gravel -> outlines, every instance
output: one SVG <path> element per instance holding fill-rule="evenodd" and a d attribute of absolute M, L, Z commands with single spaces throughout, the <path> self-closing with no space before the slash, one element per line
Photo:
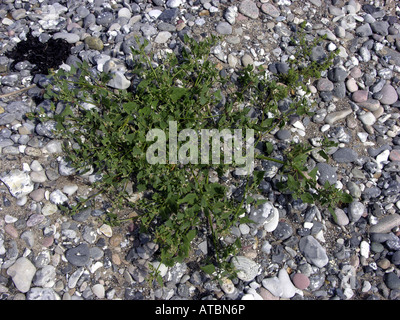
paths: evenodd
<path fill-rule="evenodd" d="M 359 1 L 311 0 L 301 2 L 294 0 L 257 1 L 189 0 L 118 1 L 6 1 L 0 7 L 0 185 L 0 299 L 5 300 L 146 300 L 161 299 L 273 300 L 282 299 L 305 300 L 399 300 L 400 285 L 400 182 L 400 100 L 400 8 L 398 2 Z M 171 267 L 159 263 L 158 248 L 151 234 L 143 234 L 135 224 L 128 222 L 112 227 L 102 220 L 110 205 L 99 196 L 97 209 L 82 208 L 75 216 L 64 215 L 59 208 L 60 204 L 71 204 L 94 193 L 92 176 L 79 176 L 66 160 L 60 140 L 55 138 L 55 121 L 38 123 L 24 116 L 40 107 L 51 113 L 51 103 L 42 97 L 42 91 L 50 82 L 46 75 L 37 73 L 29 61 L 15 63 L 5 53 L 31 34 L 44 43 L 58 39 L 64 39 L 72 51 L 60 67 L 67 68 L 85 60 L 93 70 L 109 72 L 112 77 L 108 85 L 111 89 L 124 90 L 132 86 L 129 70 L 132 63 L 130 47 L 150 40 L 145 50 L 151 58 L 177 50 L 185 33 L 200 39 L 213 33 L 224 37 L 211 56 L 229 78 L 235 79 L 238 70 L 247 65 L 262 66 L 270 73 L 287 74 L 293 49 L 291 38 L 301 21 L 306 21 L 307 38 L 314 39 L 318 34 L 328 37 L 311 50 L 311 60 L 320 63 L 337 47 L 340 52 L 327 72 L 323 72 L 320 79 L 309 83 L 310 94 L 304 95 L 312 104 L 313 116 L 294 116 L 289 125 L 272 132 L 268 139 L 275 147 L 273 155 L 278 157 L 289 144 L 309 141 L 317 148 L 320 136 L 339 142 L 330 152 L 331 158 L 327 163 L 317 152 L 312 152 L 308 166 L 318 168 L 318 183 L 322 185 L 327 181 L 353 196 L 353 202 L 335 207 L 335 219 L 323 206 L 306 204 L 276 190 L 278 167 L 269 161 L 258 164 L 267 173 L 260 186 L 259 198 L 269 200 L 257 208 L 250 205 L 245 215 L 255 223 L 237 224 L 222 241 L 228 245 L 240 237 L 242 248 L 231 260 L 239 271 L 237 276 L 220 282 L 200 269 L 212 247 L 205 236 L 199 234 L 192 244 L 193 253 L 188 259 Z M 148 282 L 151 265 L 159 270 L 164 286 Z M 281 111 L 288 110 L 288 101 L 283 100 L 278 103 Z M 256 104 L 250 117 L 262 114 Z M 240 195 L 240 190 L 232 190 L 232 195 Z M 61 112 L 62 104 L 55 106 Z"/>

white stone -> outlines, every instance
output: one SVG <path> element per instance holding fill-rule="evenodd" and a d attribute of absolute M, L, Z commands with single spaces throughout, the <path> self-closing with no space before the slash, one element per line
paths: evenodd
<path fill-rule="evenodd" d="M 253 280 L 259 273 L 260 267 L 257 263 L 252 260 L 251 260 L 244 256 L 237 256 L 232 258 L 232 262 L 234 266 L 237 271 L 237 277 L 245 282 Z"/>
<path fill-rule="evenodd" d="M 100 232 L 107 237 L 112 237 L 112 229 L 109 225 L 105 224 L 103 224 L 99 229 Z"/>
<path fill-rule="evenodd" d="M 24 197 L 34 190 L 34 185 L 28 173 L 21 171 L 17 169 L 12 169 L 9 173 L 2 177 L 0 179 L 7 187 L 10 191 L 11 195 L 18 199 Z"/>
<path fill-rule="evenodd" d="M 92 287 L 92 291 L 95 296 L 100 299 L 103 299 L 105 296 L 105 289 L 103 285 L 101 284 L 96 284 Z"/>
<path fill-rule="evenodd" d="M 49 216 L 57 212 L 58 210 L 58 209 L 57 205 L 50 203 L 46 203 L 43 207 L 41 211 L 41 213 L 45 216 Z"/>
<path fill-rule="evenodd" d="M 7 273 L 10 277 L 11 276 L 15 286 L 20 292 L 25 293 L 29 291 L 33 278 L 36 272 L 36 268 L 35 267 L 30 260 L 24 257 L 19 257 L 13 265 L 8 268 Z"/>
<path fill-rule="evenodd" d="M 62 191 L 69 196 L 73 195 L 78 189 L 78 186 L 75 184 L 69 184 L 64 186 Z"/>
<path fill-rule="evenodd" d="M 168 268 L 165 264 L 161 263 L 158 261 L 151 262 L 153 267 L 155 271 L 156 270 L 161 277 L 163 277 L 167 274 L 168 270 Z"/>
<path fill-rule="evenodd" d="M 368 242 L 364 241 L 363 240 L 360 244 L 360 252 L 361 256 L 364 256 L 362 257 L 368 258 L 369 256 L 370 250 L 370 246 Z"/>
<path fill-rule="evenodd" d="M 182 0 L 169 0 L 166 2 L 166 6 L 170 8 L 175 8 L 179 7 L 182 3 Z"/>
<path fill-rule="evenodd" d="M 68 201 L 68 197 L 63 193 L 62 192 L 62 191 L 58 189 L 54 191 L 50 194 L 50 202 L 56 205 L 59 204 L 61 204 L 67 201 Z"/>

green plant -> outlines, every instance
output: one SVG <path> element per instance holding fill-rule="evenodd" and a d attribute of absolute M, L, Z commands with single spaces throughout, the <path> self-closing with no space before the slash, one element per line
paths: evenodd
<path fill-rule="evenodd" d="M 190 253 L 192 240 L 204 233 L 212 245 L 212 254 L 202 267 L 205 272 L 226 275 L 234 272 L 228 259 L 240 250 L 240 238 L 228 246 L 220 239 L 229 234 L 231 227 L 237 223 L 252 223 L 245 215 L 245 204 L 258 205 L 262 202 L 249 195 L 258 193 L 258 187 L 264 177 L 264 171 L 257 171 L 230 181 L 225 181 L 224 176 L 233 165 L 224 163 L 225 157 L 218 163 L 212 163 L 210 153 L 208 163 L 149 163 L 146 154 L 153 142 L 148 140 L 147 133 L 153 129 L 168 131 L 165 151 L 158 151 L 158 157 L 164 152 L 167 160 L 172 156 L 169 127 L 171 121 L 175 122 L 178 130 L 191 129 L 198 133 L 205 129 L 254 129 L 257 143 L 263 141 L 276 126 L 284 126 L 291 114 L 302 115 L 308 113 L 308 100 L 295 94 L 301 77 L 296 75 L 296 81 L 285 79 L 268 79 L 262 69 L 254 71 L 251 66 L 242 70 L 238 83 L 232 83 L 222 76 L 210 58 L 210 48 L 218 42 L 218 38 L 210 37 L 200 43 L 186 36 L 180 55 L 169 53 L 159 65 L 154 64 L 144 51 L 146 41 L 138 50 L 132 49 L 135 65 L 132 70 L 133 80 L 136 85 L 133 90 L 111 90 L 106 84 L 111 78 L 107 75 L 93 73 L 86 62 L 68 72 L 61 70 L 52 75 L 52 84 L 47 87 L 45 97 L 52 100 L 54 112 L 58 102 L 62 102 L 65 109 L 50 116 L 43 114 L 37 118 L 41 121 L 56 120 L 59 135 L 65 142 L 66 159 L 81 174 L 91 170 L 102 177 L 95 183 L 98 193 L 87 199 L 80 199 L 76 206 L 61 208 L 67 212 L 75 212 L 87 204 L 95 205 L 94 201 L 97 194 L 102 194 L 112 201 L 114 209 L 129 208 L 137 213 L 132 219 L 137 220 L 143 230 L 151 233 L 158 244 L 160 261 L 169 266 L 188 257 Z M 315 188 L 315 170 L 308 175 L 304 165 L 309 149 L 298 144 L 288 153 L 283 161 L 259 155 L 258 159 L 267 159 L 284 164 L 282 172 L 287 178 L 287 191 L 307 202 L 319 201 L 330 206 L 346 199 L 340 196 L 319 196 L 324 192 Z M 233 184 L 245 191 L 239 201 L 227 194 L 228 186 Z M 257 106 L 261 111 L 261 119 L 252 119 L 246 116 L 249 110 L 243 103 Z M 278 101 L 289 96 L 293 100 L 287 112 L 278 111 Z M 125 219 L 110 211 L 106 219 L 109 224 L 118 224 Z M 266 143 L 267 154 L 274 148 L 270 143 Z M 186 141 L 178 141 L 177 149 L 185 146 Z M 216 173 L 219 178 L 210 181 L 211 173 Z M 299 75 L 305 70 L 292 69 Z M 314 187 L 315 193 L 308 193 Z M 324 186 L 326 191 L 331 186 Z"/>

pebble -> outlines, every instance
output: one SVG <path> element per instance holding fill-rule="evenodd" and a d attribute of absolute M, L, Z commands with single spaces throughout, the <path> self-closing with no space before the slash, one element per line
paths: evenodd
<path fill-rule="evenodd" d="M 125 235 L 122 226 L 113 231 L 108 225 L 94 224 L 92 219 L 103 214 L 103 210 L 82 210 L 73 216 L 60 215 L 57 204 L 61 201 L 72 202 L 94 190 L 73 180 L 76 171 L 62 158 L 63 146 L 53 133 L 55 121 L 35 123 L 24 116 L 37 107 L 32 97 L 50 83 L 42 76 L 35 79 L 38 88 L 27 91 L 25 95 L 4 99 L 0 103 L 0 152 L 5 165 L 0 177 L 3 184 L 0 244 L 1 267 L 11 280 L 0 284 L 1 296 L 6 299 L 53 300 L 62 299 L 150 299 L 155 296 L 161 299 L 195 299 L 197 290 L 208 293 L 207 299 L 303 299 L 303 290 L 313 299 L 370 299 L 378 292 L 381 299 L 395 299 L 399 287 L 400 243 L 398 239 L 399 220 L 396 211 L 400 206 L 398 195 L 400 188 L 396 174 L 400 169 L 398 116 L 395 109 L 399 106 L 396 74 L 400 67 L 400 61 L 397 20 L 384 4 L 362 5 L 352 0 L 348 2 L 311 0 L 298 7 L 292 0 L 260 1 L 248 0 L 226 5 L 219 1 L 202 0 L 195 4 L 180 0 L 158 0 L 106 6 L 97 1 L 67 6 L 43 0 L 36 3 L 34 12 L 30 4 L 7 1 L 10 14 L 0 19 L 5 27 L 4 37 L 12 44 L 24 38 L 29 29 L 43 41 L 53 38 L 64 39 L 72 45 L 71 55 L 63 65 L 66 69 L 80 61 L 87 61 L 94 71 L 110 73 L 113 78 L 108 84 L 111 89 L 129 90 L 131 86 L 131 46 L 137 47 L 135 35 L 150 40 L 145 52 L 159 64 L 164 53 L 178 50 L 184 34 L 208 35 L 203 29 L 227 37 L 213 54 L 219 59 L 225 75 L 237 77 L 237 70 L 247 65 L 262 66 L 272 74 L 287 74 L 293 48 L 292 37 L 301 22 L 307 20 L 306 31 L 309 38 L 325 34 L 327 39 L 311 50 L 311 60 L 320 63 L 335 49 L 341 50 L 329 72 L 323 72 L 320 79 L 308 86 L 311 93 L 300 93 L 309 101 L 315 102 L 311 107 L 315 114 L 310 117 L 293 117 L 289 125 L 273 131 L 274 156 L 281 153 L 287 143 L 310 138 L 310 134 L 325 134 L 336 139 L 341 146 L 330 151 L 334 162 L 327 162 L 313 150 L 308 165 L 318 167 L 318 183 L 322 185 L 325 181 L 347 189 L 354 198 L 354 202 L 336 209 L 342 219 L 334 223 L 313 206 L 294 202 L 275 192 L 279 174 L 277 165 L 261 164 L 266 174 L 259 191 L 268 202 L 257 207 L 250 205 L 246 215 L 257 223 L 240 223 L 232 229 L 232 236 L 258 240 L 251 250 L 245 249 L 241 261 L 241 278 L 226 280 L 220 286 L 200 271 L 191 271 L 191 264 L 181 263 L 169 268 L 164 265 L 158 265 L 165 288 L 139 291 L 128 283 L 145 283 L 150 262 L 157 247 L 150 238 L 139 234 L 132 224 Z M 1 85 L 4 94 L 28 85 L 32 66 L 24 61 L 8 74 L 11 60 L 0 54 Z M 33 267 L 28 278 L 13 273 L 23 256 Z M 340 251 L 327 250 L 341 244 L 341 239 L 330 239 L 330 228 L 339 229 L 346 243 Z M 200 238 L 195 250 L 207 255 L 209 243 Z M 326 10 L 329 19 L 314 20 L 313 13 Z M 110 283 L 105 273 L 112 273 L 118 281 Z M 327 261 L 340 264 L 340 269 L 327 267 Z M 128 285 L 120 295 L 118 284 L 123 282 Z M 368 281 L 360 280 L 367 269 Z M 40 105 L 49 111 L 51 107 L 44 102 Z M 353 257 L 361 254 L 361 259 L 355 263 Z M 151 51 L 161 48 L 161 56 Z M 350 269 L 343 261 L 350 258 Z M 38 20 L 32 21 L 32 12 Z M 268 33 L 255 33 L 259 29 Z"/>
<path fill-rule="evenodd" d="M 36 272 L 36 268 L 35 267 L 30 260 L 25 257 L 21 257 L 16 260 L 14 264 L 7 269 L 7 274 L 12 277 L 12 280 L 15 286 L 20 292 L 25 293 L 29 291 L 33 278 Z"/>
<path fill-rule="evenodd" d="M 293 284 L 299 289 L 301 290 L 308 289 L 306 288 L 310 285 L 310 281 L 308 277 L 304 274 L 300 273 L 297 273 L 293 275 L 292 280 Z"/>
<path fill-rule="evenodd" d="M 0 177 L 0 180 L 6 185 L 10 192 L 12 196 L 18 199 L 24 197 L 34 190 L 34 185 L 28 173 L 17 169 L 12 169 L 9 173 L 2 177 Z"/>
<path fill-rule="evenodd" d="M 391 229 L 392 229 L 400 225 L 400 215 L 396 214 L 392 214 L 384 217 L 379 220 L 378 223 L 370 227 L 369 232 L 372 233 L 387 233 L 391 231 Z"/>
<path fill-rule="evenodd" d="M 299 248 L 301 252 L 307 260 L 310 263 L 314 264 L 316 267 L 321 268 L 325 266 L 328 263 L 329 259 L 326 253 L 325 249 L 313 236 L 309 235 L 301 238 L 299 244 Z"/>
<path fill-rule="evenodd" d="M 257 19 L 259 16 L 259 10 L 256 4 L 256 3 L 251 0 L 243 0 L 245 1 L 241 1 L 238 9 L 240 13 L 244 14 L 243 15 L 248 17 L 252 19 Z"/>
<path fill-rule="evenodd" d="M 255 262 L 251 260 L 244 256 L 236 256 L 232 258 L 232 262 L 234 266 L 237 271 L 237 277 L 245 282 L 252 281 L 259 273 L 260 266 Z"/>
<path fill-rule="evenodd" d="M 358 154 L 353 150 L 349 148 L 345 147 L 346 148 L 340 148 L 335 152 L 332 155 L 333 159 L 337 162 L 342 163 L 350 163 L 356 161 L 358 158 Z"/>
<path fill-rule="evenodd" d="M 394 87 L 389 84 L 386 84 L 382 89 L 380 92 L 382 97 L 379 100 L 382 104 L 387 105 L 391 105 L 395 103 L 398 99 L 398 95 Z"/>

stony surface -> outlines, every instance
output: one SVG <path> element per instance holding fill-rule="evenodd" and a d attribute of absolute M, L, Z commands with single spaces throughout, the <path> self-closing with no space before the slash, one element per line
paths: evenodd
<path fill-rule="evenodd" d="M 400 49 L 400 7 L 398 1 L 330 0 L 229 0 L 41 1 L 19 1 L 5 0 L 0 3 L 0 277 L 0 299 L 7 300 L 76 300 L 211 299 L 398 300 L 400 296 L 400 218 L 400 119 L 399 115 Z M 86 60 L 94 70 L 112 73 L 109 88 L 128 89 L 131 85 L 129 67 L 131 62 L 130 47 L 137 46 L 135 36 L 151 40 L 145 50 L 165 53 L 178 48 L 184 33 L 200 39 L 210 34 L 224 36 L 219 49 L 211 56 L 225 74 L 234 79 L 237 70 L 247 65 L 264 66 L 271 72 L 286 72 L 293 49 L 291 35 L 302 21 L 307 21 L 306 30 L 309 38 L 324 34 L 328 38 L 311 51 L 311 60 L 319 62 L 338 47 L 340 53 L 329 70 L 321 74 L 321 79 L 309 83 L 314 115 L 307 117 L 295 117 L 289 125 L 273 133 L 270 141 L 280 148 L 291 142 L 308 141 L 318 148 L 318 137 L 327 136 L 340 144 L 330 151 L 332 158 L 328 163 L 315 152 L 309 165 L 319 167 L 318 180 L 321 185 L 327 181 L 350 193 L 354 199 L 353 203 L 336 208 L 336 219 L 325 208 L 305 204 L 279 193 L 274 186 L 277 167 L 269 163 L 259 164 L 268 173 L 260 186 L 260 195 L 269 201 L 259 208 L 249 208 L 248 217 L 256 222 L 234 226 L 226 242 L 241 238 L 242 251 L 232 259 L 240 271 L 236 278 L 219 281 L 201 271 L 199 267 L 208 253 L 207 238 L 194 239 L 191 257 L 184 262 L 169 268 L 158 262 L 157 247 L 150 235 L 140 233 L 138 226 L 128 222 L 112 228 L 102 222 L 108 204 L 100 197 L 96 200 L 103 205 L 95 209 L 84 209 L 72 217 L 62 214 L 57 205 L 95 193 L 91 186 L 92 176 L 79 176 L 64 159 L 60 141 L 53 137 L 54 122 L 39 123 L 26 119 L 25 114 L 39 108 L 49 109 L 50 103 L 40 95 L 49 81 L 44 75 L 32 75 L 33 66 L 27 61 L 15 63 L 4 54 L 31 33 L 43 42 L 53 39 L 65 39 L 73 49 L 62 67 L 67 68 Z M 165 286 L 147 282 L 151 266 L 159 271 Z M 9 94 L 32 84 L 37 85 L 17 94 Z"/>

